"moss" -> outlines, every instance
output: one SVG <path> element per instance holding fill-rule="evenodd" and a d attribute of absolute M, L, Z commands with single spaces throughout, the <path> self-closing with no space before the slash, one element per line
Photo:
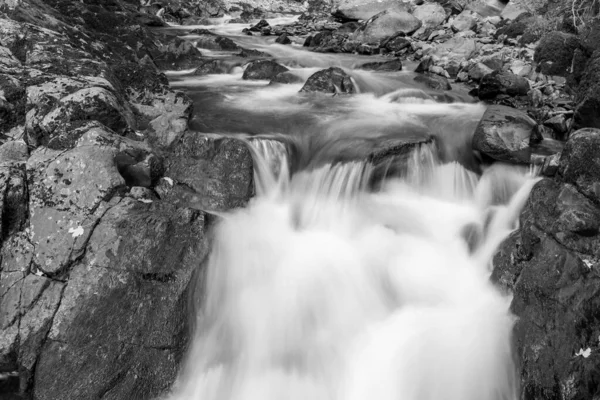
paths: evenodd
<path fill-rule="evenodd" d="M 579 48 L 579 39 L 574 35 L 556 31 L 548 34 L 543 37 L 534 54 L 534 59 L 539 65 L 541 72 L 547 75 L 555 75 L 566 76 L 571 73 L 572 60 L 576 49 Z"/>

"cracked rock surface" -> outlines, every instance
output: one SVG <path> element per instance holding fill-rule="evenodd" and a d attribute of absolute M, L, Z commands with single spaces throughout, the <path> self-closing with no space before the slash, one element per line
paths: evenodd
<path fill-rule="evenodd" d="M 0 8 L 0 332 L 0 373 L 12 378 L 8 393 L 0 386 L 0 396 L 28 399 L 149 399 L 162 395 L 173 382 L 187 342 L 187 319 L 192 277 L 203 273 L 203 263 L 209 251 L 208 231 L 214 218 L 205 212 L 243 206 L 254 192 L 251 154 L 241 141 L 203 136 L 187 130 L 193 104 L 187 96 L 171 89 L 159 67 L 167 62 L 178 68 L 199 62 L 200 52 L 181 48 L 179 41 L 146 28 L 157 21 L 134 1 L 120 0 L 100 5 L 62 0 L 10 2 L 10 8 Z"/>

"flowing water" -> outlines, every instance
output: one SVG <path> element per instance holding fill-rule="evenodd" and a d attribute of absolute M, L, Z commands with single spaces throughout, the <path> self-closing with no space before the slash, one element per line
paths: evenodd
<path fill-rule="evenodd" d="M 470 147 L 472 133 L 485 108 L 460 92 L 442 94 L 417 85 L 411 72 L 381 73 L 362 71 L 352 68 L 367 60 L 359 56 L 312 54 L 298 46 L 279 46 L 270 39 L 241 36 L 242 25 L 224 24 L 206 27 L 229 36 L 243 46 L 264 50 L 305 78 L 323 66 L 338 65 L 349 71 L 361 92 L 352 96 L 297 93 L 301 85 L 269 85 L 267 81 L 242 81 L 240 67 L 233 67 L 229 74 L 202 76 L 171 74 L 172 85 L 185 89 L 196 103 L 195 130 L 237 136 L 247 141 L 254 155 L 256 196 L 247 207 L 224 215 L 216 228 L 207 272 L 198 286 L 204 295 L 193 322 L 196 327 L 189 354 L 169 400 L 517 400 L 518 394 L 511 344 L 512 317 L 508 309 L 510 300 L 489 283 L 492 256 L 499 243 L 516 227 L 518 215 L 535 180 L 527 169 L 504 165 L 480 166 Z M 409 143 L 412 148 L 401 155 L 385 153 L 387 148 Z M 233 61 L 232 54 L 210 54 Z"/>

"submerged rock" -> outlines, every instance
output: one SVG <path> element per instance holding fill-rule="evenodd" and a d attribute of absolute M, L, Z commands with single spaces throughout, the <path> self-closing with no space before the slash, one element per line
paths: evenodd
<path fill-rule="evenodd" d="M 487 109 L 475 131 L 472 143 L 473 149 L 478 151 L 495 160 L 516 163 L 529 163 L 531 155 L 531 148 L 530 146 L 536 125 L 535 121 L 519 110 L 504 106 L 494 105 Z"/>
<path fill-rule="evenodd" d="M 305 84 L 299 92 L 321 92 L 338 94 L 336 93 L 356 93 L 357 91 L 356 87 L 352 79 L 342 68 L 332 67 L 327 69 L 319 71 L 309 77 Z"/>
<path fill-rule="evenodd" d="M 280 73 L 288 71 L 288 68 L 285 67 L 272 60 L 257 60 L 249 63 L 244 72 L 242 78 L 246 80 L 269 80 L 273 78 Z"/>

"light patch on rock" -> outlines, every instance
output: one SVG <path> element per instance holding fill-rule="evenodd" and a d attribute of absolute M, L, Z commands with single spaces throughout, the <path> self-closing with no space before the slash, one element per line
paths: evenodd
<path fill-rule="evenodd" d="M 164 177 L 164 180 L 168 182 L 167 183 L 171 186 L 175 185 L 174 184 L 173 179 L 168 177 Z"/>
<path fill-rule="evenodd" d="M 79 225 L 75 228 L 69 228 L 68 233 L 71 233 L 73 238 L 75 238 L 83 235 L 84 231 L 83 227 Z"/>
<path fill-rule="evenodd" d="M 593 267 L 593 262 L 591 260 L 587 259 L 584 259 L 582 260 L 585 265 L 590 269 Z"/>
<path fill-rule="evenodd" d="M 591 354 L 591 349 L 588 347 L 586 350 L 580 349 L 578 353 L 575 354 L 575 356 L 581 356 L 584 358 L 588 358 Z"/>
<path fill-rule="evenodd" d="M 138 199 L 139 202 L 140 200 L 140 202 L 148 204 L 153 202 L 152 200 L 148 199 Z"/>

